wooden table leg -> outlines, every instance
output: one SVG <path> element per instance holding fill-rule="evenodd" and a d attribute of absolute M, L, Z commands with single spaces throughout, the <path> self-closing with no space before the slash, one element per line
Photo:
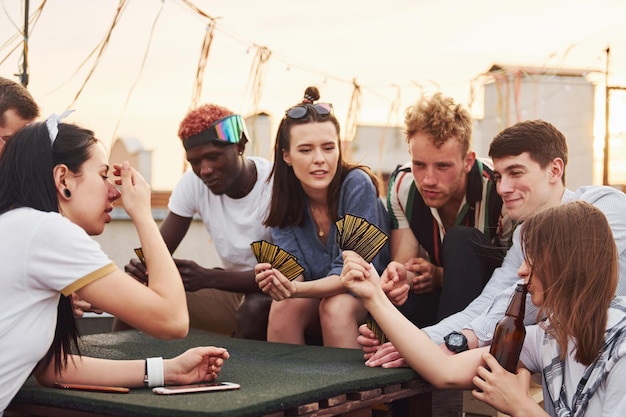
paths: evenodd
<path fill-rule="evenodd" d="M 428 416 L 432 416 L 432 393 L 425 393 L 420 395 L 393 401 L 391 404 L 392 412 L 394 417 L 405 417 Z"/>

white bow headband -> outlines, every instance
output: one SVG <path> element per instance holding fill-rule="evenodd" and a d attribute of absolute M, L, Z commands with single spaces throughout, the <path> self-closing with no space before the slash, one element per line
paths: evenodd
<path fill-rule="evenodd" d="M 59 115 L 54 113 L 49 116 L 46 121 L 46 125 L 49 133 L 50 139 L 53 144 L 58 134 L 58 126 L 59 122 L 65 118 L 75 110 L 67 110 Z"/>

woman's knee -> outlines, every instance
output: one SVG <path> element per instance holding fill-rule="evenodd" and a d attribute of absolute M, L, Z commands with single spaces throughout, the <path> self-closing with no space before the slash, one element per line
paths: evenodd
<path fill-rule="evenodd" d="M 361 320 L 365 321 L 366 311 L 361 301 L 349 294 L 341 294 L 325 298 L 321 300 L 319 309 L 320 319 L 320 323 L 324 326 L 328 324 L 355 322 Z"/>

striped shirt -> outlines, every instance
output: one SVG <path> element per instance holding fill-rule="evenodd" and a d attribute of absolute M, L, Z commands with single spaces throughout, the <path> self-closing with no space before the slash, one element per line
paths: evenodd
<path fill-rule="evenodd" d="M 427 207 L 416 186 L 411 170 L 411 162 L 397 167 L 390 177 L 387 195 L 387 206 L 392 222 L 392 229 L 400 229 L 411 228 L 419 244 L 429 253 L 431 262 L 437 266 L 442 266 L 441 254 L 443 240 L 446 232 L 436 208 Z M 457 214 L 455 225 L 460 225 L 473 227 L 481 231 L 493 245 L 509 248 L 510 244 L 513 226 L 500 197 L 497 193 L 493 170 L 487 160 L 476 159 L 468 175 L 466 194 Z"/>

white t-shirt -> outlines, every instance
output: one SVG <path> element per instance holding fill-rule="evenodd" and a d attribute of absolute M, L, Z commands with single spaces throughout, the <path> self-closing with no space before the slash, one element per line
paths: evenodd
<path fill-rule="evenodd" d="M 51 345 L 55 331 L 58 301 L 61 293 L 67 295 L 114 271 L 117 267 L 103 252 L 99 244 L 89 236 L 83 229 L 57 213 L 47 213 L 28 208 L 18 208 L 0 215 L 0 293 L 3 301 L 0 310 L 0 415 Z"/>
<path fill-rule="evenodd" d="M 607 377 L 590 399 L 585 412 L 586 416 L 595 417 L 626 416 L 626 397 L 623 390 L 626 385 L 626 358 L 621 358 L 611 370 Z M 538 325 L 526 326 L 527 332 L 520 358 L 520 360 L 531 373 L 542 373 L 542 359 L 544 330 Z M 578 384 L 585 372 L 586 366 L 576 362 L 574 358 L 575 349 L 572 341 L 569 345 L 569 352 L 566 358 L 563 372 L 568 404 L 570 407 Z M 545 411 L 552 416 L 556 415 L 544 381 L 542 385 L 543 390 Z M 611 327 L 615 323 L 610 313 L 607 327 Z"/>
<path fill-rule="evenodd" d="M 265 159 L 257 157 L 247 157 L 256 164 L 257 174 L 257 181 L 250 194 L 238 199 L 234 199 L 225 195 L 214 195 L 209 189 L 192 170 L 187 171 L 183 176 L 172 192 L 168 206 L 171 212 L 182 217 L 192 218 L 196 213 L 201 217 L 226 270 L 235 271 L 243 271 L 252 269 L 258 263 L 251 250 L 250 244 L 257 240 L 264 240 L 271 241 L 270 230 L 262 224 L 268 213 L 271 194 L 272 182 L 268 183 L 267 179 L 271 170 L 271 163 Z"/>

